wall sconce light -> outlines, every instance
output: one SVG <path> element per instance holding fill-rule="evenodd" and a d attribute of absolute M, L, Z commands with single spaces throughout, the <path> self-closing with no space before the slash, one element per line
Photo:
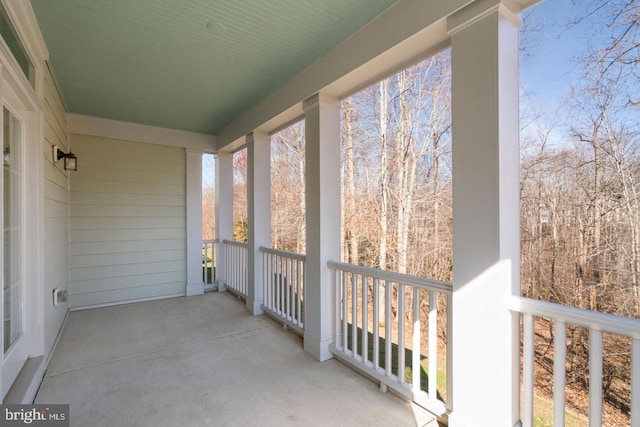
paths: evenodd
<path fill-rule="evenodd" d="M 64 169 L 68 171 L 77 171 L 77 157 L 70 151 L 67 153 L 65 153 L 60 149 L 56 146 L 53 146 L 53 160 L 56 164 L 59 160 L 64 159 Z"/>

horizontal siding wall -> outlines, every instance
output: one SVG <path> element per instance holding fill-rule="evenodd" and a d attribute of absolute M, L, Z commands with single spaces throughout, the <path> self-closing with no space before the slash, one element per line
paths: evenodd
<path fill-rule="evenodd" d="M 45 286 L 45 294 L 43 311 L 44 317 L 44 349 L 46 355 L 50 351 L 65 317 L 69 305 L 64 303 L 54 307 L 52 295 L 55 288 L 68 290 L 69 274 L 68 268 L 69 260 L 69 172 L 65 171 L 61 162 L 54 164 L 52 146 L 57 146 L 67 152 L 69 148 L 69 136 L 67 130 L 66 113 L 61 99 L 50 72 L 46 69 L 42 94 L 44 110 L 44 133 L 45 137 L 43 141 L 44 173 L 44 190 L 45 198 L 44 205 L 45 239 L 44 246 L 45 264 L 44 268 Z"/>
<path fill-rule="evenodd" d="M 78 170 L 71 179 L 71 227 L 70 266 L 71 308 L 185 294 L 186 280 L 186 217 L 185 194 L 186 180 L 185 151 L 181 148 L 73 134 L 71 138 L 73 151 L 78 156 Z"/>

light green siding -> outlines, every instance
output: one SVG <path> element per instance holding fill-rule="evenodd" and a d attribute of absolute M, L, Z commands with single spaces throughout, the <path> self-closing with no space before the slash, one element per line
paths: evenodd
<path fill-rule="evenodd" d="M 52 293 L 54 288 L 68 289 L 69 213 L 69 173 L 64 170 L 61 163 L 53 164 L 52 146 L 55 145 L 68 152 L 68 136 L 65 110 L 51 75 L 48 70 L 45 70 L 43 94 L 44 118 L 44 132 L 45 138 L 42 145 L 44 162 L 44 189 L 45 199 L 44 203 L 45 243 L 44 251 L 45 259 L 45 295 L 43 303 L 44 325 L 44 349 L 46 355 L 50 351 L 58 333 L 68 309 L 68 304 L 53 305 Z"/>
<path fill-rule="evenodd" d="M 186 262 L 185 151 L 180 148 L 74 134 L 71 138 L 73 151 L 78 156 L 78 171 L 73 174 L 71 185 L 70 270 L 71 308 L 183 294 L 186 282 Z"/>

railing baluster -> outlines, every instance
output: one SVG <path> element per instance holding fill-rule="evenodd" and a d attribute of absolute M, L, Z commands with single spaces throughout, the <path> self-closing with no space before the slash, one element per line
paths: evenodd
<path fill-rule="evenodd" d="M 566 326 L 564 322 L 560 321 L 556 321 L 554 327 L 555 331 L 554 336 L 554 372 L 553 376 L 554 382 L 554 388 L 553 395 L 554 407 L 553 424 L 559 426 L 565 426 L 565 393 L 566 371 Z"/>
<path fill-rule="evenodd" d="M 453 396 L 453 353 L 450 346 L 453 330 L 453 313 L 452 294 L 448 293 L 446 296 L 446 319 L 447 317 L 446 326 L 446 408 L 449 412 L 453 411 L 453 400 L 451 396 Z"/>
<path fill-rule="evenodd" d="M 336 343 L 336 347 L 339 349 L 344 349 L 340 346 L 342 345 L 341 326 L 340 319 L 341 321 L 341 307 L 342 309 L 341 301 L 342 293 L 341 291 L 340 280 L 338 279 L 339 271 L 334 269 L 331 273 L 332 286 L 335 291 L 334 297 L 335 299 L 335 309 L 334 313 L 335 319 L 334 328 L 334 332 Z"/>
<path fill-rule="evenodd" d="M 273 287 L 274 296 L 273 297 L 273 309 L 276 314 L 280 315 L 279 303 L 280 293 L 279 281 L 278 264 L 278 254 L 274 254 L 272 257 L 273 269 L 272 273 Z"/>
<path fill-rule="evenodd" d="M 284 256 L 282 260 L 283 264 L 283 284 L 285 292 L 285 305 L 284 303 L 285 317 L 286 319 L 290 319 L 291 314 L 290 307 L 290 289 L 288 277 L 289 277 L 288 272 L 288 261 Z"/>
<path fill-rule="evenodd" d="M 233 283 L 233 275 L 235 267 L 233 260 L 233 247 L 228 244 L 225 245 L 226 255 L 226 280 L 228 288 L 234 288 Z"/>
<path fill-rule="evenodd" d="M 284 256 L 280 256 L 281 268 L 281 278 L 283 290 L 283 304 L 282 306 L 283 318 L 289 320 L 291 314 L 289 309 L 288 304 L 290 293 L 288 270 L 288 259 Z"/>
<path fill-rule="evenodd" d="M 238 266 L 237 253 L 237 249 L 234 245 L 231 249 L 232 273 L 231 278 L 231 280 L 232 288 L 237 290 L 238 289 L 237 276 Z"/>
<path fill-rule="evenodd" d="M 296 324 L 298 319 L 297 305 L 296 301 L 298 293 L 297 268 L 297 261 L 290 259 L 290 269 L 291 277 L 290 281 L 291 291 L 291 318 L 293 323 Z"/>
<path fill-rule="evenodd" d="M 202 252 L 203 250 L 202 257 L 202 273 L 203 281 L 206 286 L 207 282 L 206 272 L 207 264 L 207 258 L 208 243 L 204 242 L 203 241 L 202 248 Z"/>
<path fill-rule="evenodd" d="M 301 304 L 303 292 L 302 285 L 302 279 L 301 270 L 302 264 L 299 259 L 296 263 L 296 273 L 297 281 L 296 279 L 297 287 L 297 296 L 296 300 L 297 304 L 297 320 L 298 325 L 303 326 L 303 321 L 301 309 Z"/>
<path fill-rule="evenodd" d="M 401 384 L 405 382 L 405 332 L 405 314 L 406 310 L 405 305 L 405 285 L 401 283 L 398 283 L 398 317 L 397 315 L 398 323 L 398 379 Z"/>
<path fill-rule="evenodd" d="M 631 343 L 631 417 L 631 426 L 635 427 L 640 426 L 640 339 L 633 339 Z"/>
<path fill-rule="evenodd" d="M 373 366 L 376 371 L 379 367 L 379 321 L 380 323 L 379 314 L 379 283 L 378 279 L 374 277 L 373 280 L 373 346 Z"/>
<path fill-rule="evenodd" d="M 293 259 L 287 258 L 288 266 L 288 285 L 290 294 L 289 303 L 289 320 L 295 324 L 296 319 L 296 315 L 295 310 L 296 309 L 295 300 L 296 291 L 295 284 L 295 271 Z"/>
<path fill-rule="evenodd" d="M 413 287 L 413 294 L 412 298 L 413 302 L 412 319 L 413 323 L 412 340 L 412 385 L 414 392 L 421 390 L 421 331 L 420 300 L 420 289 L 416 287 Z"/>
<path fill-rule="evenodd" d="M 265 253 L 262 253 L 262 264 L 263 276 L 262 280 L 263 284 L 263 306 L 269 307 L 268 301 L 268 297 L 270 288 L 268 272 L 268 258 L 269 254 Z"/>
<path fill-rule="evenodd" d="M 236 247 L 232 247 L 233 272 L 232 281 L 232 287 L 237 290 L 240 290 L 238 278 L 239 267 L 238 250 Z"/>
<path fill-rule="evenodd" d="M 244 277 L 243 284 L 244 295 L 248 295 L 248 250 L 244 251 L 243 252 L 243 259 L 244 257 L 243 264 L 243 273 Z"/>
<path fill-rule="evenodd" d="M 355 273 L 351 273 L 351 290 L 352 294 L 351 313 L 351 339 L 352 337 L 351 347 L 353 354 L 354 358 L 358 356 L 357 345 L 357 281 L 357 277 Z"/>
<path fill-rule="evenodd" d="M 226 261 L 227 265 L 226 266 L 226 278 L 227 284 L 230 288 L 234 288 L 233 281 L 233 274 L 235 267 L 233 261 L 233 247 L 227 244 L 225 247 L 227 252 Z"/>
<path fill-rule="evenodd" d="M 534 390 L 534 385 L 533 381 L 534 375 L 534 316 L 525 313 L 524 318 L 524 359 L 523 380 L 524 384 L 523 399 L 524 412 L 523 419 L 523 427 L 533 427 L 533 412 Z"/>
<path fill-rule="evenodd" d="M 271 310 L 276 311 L 276 285 L 277 285 L 275 277 L 275 257 L 273 254 L 269 254 L 270 261 L 269 264 L 269 278 L 271 286 L 270 306 Z"/>
<path fill-rule="evenodd" d="M 227 246 L 228 250 L 227 257 L 227 281 L 230 288 L 235 289 L 235 285 L 234 278 L 236 266 L 234 260 L 235 248 L 232 246 Z"/>
<path fill-rule="evenodd" d="M 437 317 L 438 313 L 437 300 L 437 293 L 433 291 L 429 291 L 428 339 L 429 344 L 428 355 L 428 362 L 429 366 L 428 371 L 428 393 L 431 400 L 437 400 L 437 363 L 438 359 L 437 350 L 438 339 L 437 330 Z"/>
<path fill-rule="evenodd" d="M 288 270 L 287 275 L 287 288 L 289 292 L 288 305 L 288 318 L 291 322 L 296 318 L 293 312 L 293 308 L 295 307 L 293 300 L 295 294 L 294 290 L 293 277 L 293 263 L 291 259 L 287 258 L 286 257 Z"/>
<path fill-rule="evenodd" d="M 348 289 L 347 274 L 344 270 L 341 275 L 342 277 L 342 290 L 343 294 L 342 303 L 343 314 L 342 318 L 343 338 L 343 351 L 348 352 L 348 329 L 347 331 L 348 323 Z"/>
<path fill-rule="evenodd" d="M 392 326 L 392 315 L 391 311 L 392 307 L 391 296 L 391 284 L 386 280 L 384 281 L 385 291 L 385 373 L 387 377 L 391 377 L 392 362 L 391 364 L 392 352 L 392 339 L 391 334 Z"/>
<path fill-rule="evenodd" d="M 248 277 L 247 265 L 246 253 L 243 253 L 245 252 L 238 250 L 241 252 L 242 264 L 241 272 L 242 280 L 242 286 L 243 292 L 246 296 L 247 295 L 248 289 L 247 283 Z"/>
<path fill-rule="evenodd" d="M 218 283 L 220 278 L 219 275 L 220 265 L 219 267 L 220 253 L 220 242 L 214 242 L 213 250 L 214 254 L 214 262 L 212 266 L 214 273 L 212 276 L 214 283 Z"/>
<path fill-rule="evenodd" d="M 274 255 L 270 253 L 269 256 L 269 280 L 270 286 L 270 308 L 275 311 L 275 307 L 276 301 L 275 292 L 276 288 L 274 262 Z"/>
<path fill-rule="evenodd" d="M 233 249 L 234 269 L 233 284 L 233 288 L 241 292 L 242 290 L 242 282 L 240 274 L 241 274 L 241 266 L 242 260 L 239 252 L 239 248 L 235 247 Z"/>
<path fill-rule="evenodd" d="M 241 283 L 242 283 L 240 276 L 241 268 L 240 264 L 242 261 L 240 257 L 239 256 L 239 249 L 236 247 L 233 248 L 234 256 L 234 288 L 240 291 L 241 293 L 242 289 Z"/>
<path fill-rule="evenodd" d="M 280 255 L 280 278 L 282 289 L 282 303 L 281 305 L 282 317 L 286 319 L 288 315 L 287 307 L 288 291 L 286 276 L 286 258 Z"/>
<path fill-rule="evenodd" d="M 366 364 L 368 361 L 368 295 L 368 277 L 363 275 L 362 278 L 362 328 L 361 326 L 362 334 L 362 348 L 361 352 L 363 361 Z"/>
<path fill-rule="evenodd" d="M 603 404 L 602 399 L 603 350 L 603 337 L 602 332 L 592 329 L 590 329 L 590 344 L 589 360 L 589 427 L 600 427 L 602 422 L 602 408 Z"/>
<path fill-rule="evenodd" d="M 221 278 L 225 281 L 225 286 L 230 286 L 229 283 L 229 278 L 230 272 L 229 265 L 230 267 L 229 260 L 229 245 L 225 243 L 223 243 L 223 248 L 221 249 L 225 251 L 224 261 L 225 259 L 225 264 L 224 269 L 225 273 L 225 277 Z"/>
<path fill-rule="evenodd" d="M 286 270 L 287 266 L 286 258 L 280 255 L 281 269 L 282 295 L 282 308 L 283 318 L 287 319 L 289 312 L 288 314 L 287 306 L 288 296 L 289 292 L 287 284 Z"/>
<path fill-rule="evenodd" d="M 264 274 L 263 281 L 265 284 L 265 288 L 263 296 L 263 300 L 264 300 L 263 304 L 266 309 L 271 309 L 270 299 L 270 295 L 272 286 L 270 279 L 270 254 L 262 251 L 263 258 L 263 262 Z"/>

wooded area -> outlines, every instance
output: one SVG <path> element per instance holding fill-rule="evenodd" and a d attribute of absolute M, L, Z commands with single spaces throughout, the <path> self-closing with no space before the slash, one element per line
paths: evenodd
<path fill-rule="evenodd" d="M 635 0 L 614 0 L 603 2 L 590 2 L 568 27 L 587 19 L 593 29 L 593 42 L 582 52 L 574 52 L 582 74 L 572 84 L 571 93 L 561 100 L 559 110 L 550 113 L 524 95 L 521 110 L 521 283 L 523 296 L 640 319 L 640 71 L 639 2 Z M 447 49 L 343 100 L 341 127 L 342 237 L 344 262 L 448 281 L 452 280 L 452 250 L 451 87 L 450 53 Z M 272 240 L 274 248 L 305 253 L 304 158 L 304 121 L 288 127 L 272 137 Z M 606 400 L 628 416 L 628 343 L 612 340 L 605 343 L 616 356 L 608 361 Z M 235 155 L 234 237 L 238 240 L 246 239 L 246 154 L 243 150 Z M 577 329 L 571 331 L 568 348 L 574 370 L 567 384 L 583 391 L 589 374 L 579 369 L 588 359 L 588 335 Z M 523 26 L 523 31 L 544 31 L 544 22 Z M 204 203 L 207 210 L 213 197 L 207 188 Z M 550 355 L 540 353 L 540 370 Z M 525 44 L 523 48 L 529 56 L 536 50 Z"/>

